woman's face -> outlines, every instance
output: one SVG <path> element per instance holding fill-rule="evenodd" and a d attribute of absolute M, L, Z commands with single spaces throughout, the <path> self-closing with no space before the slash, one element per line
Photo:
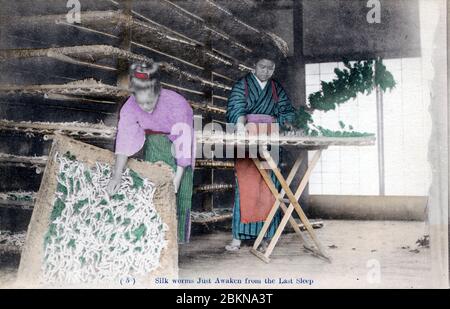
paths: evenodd
<path fill-rule="evenodd" d="M 275 64 L 273 61 L 266 59 L 261 59 L 256 63 L 255 72 L 256 77 L 261 81 L 264 82 L 270 79 L 273 75 L 275 68 Z"/>
<path fill-rule="evenodd" d="M 157 102 L 154 91 L 151 89 L 143 89 L 141 90 L 135 91 L 134 95 L 137 103 L 139 104 L 141 108 L 148 112 L 153 111 L 154 108 Z"/>

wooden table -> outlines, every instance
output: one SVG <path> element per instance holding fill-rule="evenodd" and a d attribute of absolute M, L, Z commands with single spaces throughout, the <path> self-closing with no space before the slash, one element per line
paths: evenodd
<path fill-rule="evenodd" d="M 253 246 L 251 252 L 266 263 L 270 263 L 270 257 L 283 231 L 288 223 L 290 224 L 303 243 L 303 248 L 310 252 L 314 255 L 331 263 L 331 257 L 329 256 L 317 237 L 312 226 L 298 201 L 310 179 L 313 170 L 320 158 L 323 151 L 330 146 L 358 146 L 373 145 L 375 141 L 375 137 L 370 136 L 366 137 L 342 137 L 338 138 L 330 137 L 318 137 L 287 135 L 280 135 L 277 139 L 277 145 L 282 147 L 285 146 L 314 151 L 313 159 L 308 163 L 308 167 L 294 193 L 290 187 L 292 181 L 297 174 L 303 159 L 299 156 L 294 163 L 291 168 L 287 178 L 282 175 L 275 160 L 267 149 L 262 150 L 263 160 L 256 158 L 252 158 L 255 164 L 270 190 L 275 198 L 275 201 Z M 272 143 L 267 137 L 251 136 L 240 137 L 235 135 L 219 134 L 204 134 L 198 139 L 203 143 L 210 144 L 241 145 L 267 145 Z M 270 225 L 279 209 L 283 211 L 283 216 L 279 225 L 267 248 L 264 252 L 259 251 L 258 249 Z M 272 171 L 280 183 L 282 190 L 278 191 L 269 174 Z M 298 224 L 293 217 L 295 211 L 306 229 L 306 233 L 301 231 Z M 305 233 L 309 236 L 305 238 Z"/>

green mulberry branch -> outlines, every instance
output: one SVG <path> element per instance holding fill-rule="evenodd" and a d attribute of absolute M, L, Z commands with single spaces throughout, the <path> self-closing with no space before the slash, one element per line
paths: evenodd
<path fill-rule="evenodd" d="M 302 130 L 309 135 L 319 135 L 321 130 L 310 129 L 310 125 L 313 125 L 312 112 L 315 110 L 326 111 L 335 110 L 337 106 L 357 97 L 360 94 L 369 95 L 378 85 L 383 92 L 387 90 L 392 90 L 396 84 L 392 74 L 386 68 L 381 59 L 373 60 L 357 61 L 352 64 L 348 61 L 344 61 L 344 69 L 335 68 L 336 78 L 329 82 L 321 81 L 321 90 L 313 93 L 308 96 L 308 106 L 299 108 L 296 112 L 294 124 L 297 128 Z M 358 132 L 353 132 L 357 135 Z"/>

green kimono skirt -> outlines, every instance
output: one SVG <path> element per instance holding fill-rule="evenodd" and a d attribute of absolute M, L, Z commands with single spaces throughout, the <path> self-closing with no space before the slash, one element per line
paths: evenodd
<path fill-rule="evenodd" d="M 193 171 L 191 166 L 185 167 L 181 182 L 176 196 L 177 208 L 177 229 L 178 243 L 188 243 L 190 238 L 191 218 L 190 214 L 192 202 L 193 186 Z M 169 165 L 176 172 L 176 162 L 171 151 L 172 143 L 165 134 L 147 134 L 144 146 L 144 160 L 153 163 L 158 161 L 162 161 Z"/>

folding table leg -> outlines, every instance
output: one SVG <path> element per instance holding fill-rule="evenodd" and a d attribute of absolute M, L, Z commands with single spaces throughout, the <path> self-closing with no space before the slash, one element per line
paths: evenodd
<path fill-rule="evenodd" d="M 290 224 L 294 230 L 295 232 L 300 238 L 303 243 L 304 248 L 311 251 L 312 250 L 313 250 L 310 245 L 308 240 L 303 236 L 303 234 L 294 218 L 291 216 L 290 215 L 289 220 Z M 285 214 L 287 210 L 288 209 L 284 203 L 282 203 L 281 202 L 280 207 Z"/>
<path fill-rule="evenodd" d="M 254 159 L 255 164 L 272 193 L 277 198 L 256 240 L 251 251 L 255 255 L 267 263 L 271 262 L 269 257 L 273 249 L 274 245 L 271 246 L 263 253 L 257 250 L 272 221 L 275 214 L 280 206 L 285 213 L 289 210 L 282 199 L 285 195 L 283 188 L 278 196 L 278 191 L 265 169 L 261 168 L 260 163 L 257 159 Z M 304 237 L 292 215 L 293 209 L 291 205 L 288 216 L 284 215 L 283 218 L 287 218 L 295 231 L 302 240 L 304 248 L 313 251 L 308 242 Z M 290 185 L 301 164 L 302 159 L 298 157 L 288 176 L 287 181 Z M 285 221 L 283 221 L 279 224 L 283 225 L 278 227 L 276 234 L 271 240 L 271 244 L 274 244 L 274 239 L 278 240 L 285 226 Z"/>
<path fill-rule="evenodd" d="M 292 213 L 294 209 L 293 205 L 291 204 L 287 209 L 277 229 L 268 246 L 266 250 L 265 254 L 268 258 L 270 256 L 282 233 L 289 219 L 292 215 Z"/>
<path fill-rule="evenodd" d="M 298 202 L 298 200 L 307 184 L 311 175 L 312 171 L 319 159 L 321 154 L 321 150 L 317 150 L 301 182 L 300 183 L 295 195 L 292 192 L 289 186 L 284 179 L 276 164 L 271 156 L 269 152 L 265 152 L 266 162 L 267 162 L 277 178 L 280 182 L 282 187 L 286 193 L 290 201 L 292 206 L 294 207 L 302 222 L 306 228 L 310 236 L 318 249 L 318 254 L 325 258 L 325 259 L 330 260 L 326 254 L 324 249 L 317 238 L 309 221 Z M 277 239 L 273 239 L 268 249 L 274 247 L 276 243 Z"/>
<path fill-rule="evenodd" d="M 280 201 L 278 197 L 278 191 L 272 181 L 265 169 L 261 169 L 259 160 L 253 159 L 259 171 L 269 188 L 272 193 L 275 197 L 275 201 L 267 217 L 259 234 L 254 243 L 252 252 L 258 255 L 257 253 L 257 249 L 261 243 L 280 205 Z"/>
<path fill-rule="evenodd" d="M 253 248 L 255 250 L 257 250 L 265 235 L 280 205 L 286 207 L 281 199 L 285 195 L 283 190 L 279 195 L 277 189 L 265 169 L 261 168 L 261 162 L 257 159 L 253 159 L 255 164 L 262 176 L 272 193 L 275 197 L 275 201 L 273 206 L 267 217 L 263 226 L 257 238 L 254 243 Z M 302 160 L 300 156 L 295 162 L 288 176 L 287 180 L 290 184 L 300 167 Z M 290 221 L 294 229 L 296 224 L 294 219 L 293 221 L 294 222 Z"/>
<path fill-rule="evenodd" d="M 287 178 L 286 179 L 286 183 L 290 186 L 293 179 L 297 173 L 298 170 L 303 160 L 303 159 L 300 155 L 296 160 L 289 173 Z M 289 220 L 290 224 L 294 230 L 301 239 L 304 244 L 304 245 L 307 249 L 309 247 L 308 242 L 304 237 L 297 223 L 294 218 L 290 215 Z M 280 204 L 280 206 L 285 214 L 288 208 L 282 200 L 284 198 L 285 194 L 284 188 L 283 190 L 282 188 L 279 197 L 281 199 Z"/>

